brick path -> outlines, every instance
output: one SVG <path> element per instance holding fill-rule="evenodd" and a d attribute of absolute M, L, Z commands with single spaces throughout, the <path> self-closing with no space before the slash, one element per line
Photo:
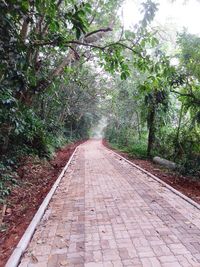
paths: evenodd
<path fill-rule="evenodd" d="M 97 141 L 89 141 L 79 147 L 72 163 L 55 194 L 21 262 L 20 267 L 58 267 L 62 266 L 81 267 L 114 267 L 126 266 L 137 267 L 177 267 L 184 266 L 191 267 L 200 266 L 200 211 L 146 175 L 106 149 Z"/>

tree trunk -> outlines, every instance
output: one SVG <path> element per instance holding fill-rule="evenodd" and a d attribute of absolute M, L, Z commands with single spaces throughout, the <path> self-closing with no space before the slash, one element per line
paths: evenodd
<path fill-rule="evenodd" d="M 1 147 L 0 148 L 1 152 L 0 150 L 0 157 L 5 154 L 6 154 L 6 153 L 8 149 L 10 138 L 10 134 L 13 129 L 13 127 L 8 123 L 3 123 L 0 128 L 0 131 L 3 137 L 3 143 Z"/>
<path fill-rule="evenodd" d="M 179 116 L 178 126 L 175 139 L 174 146 L 174 160 L 176 159 L 179 153 L 180 149 L 179 138 L 181 125 L 183 114 L 183 109 L 184 105 L 182 103 Z"/>
<path fill-rule="evenodd" d="M 149 129 L 148 140 L 147 155 L 148 157 L 152 157 L 152 151 L 155 139 L 155 106 L 154 103 L 151 107 L 149 115 Z"/>
<path fill-rule="evenodd" d="M 139 140 L 141 140 L 141 133 L 140 124 L 140 120 L 138 112 L 136 111 L 137 122 L 137 126 L 138 136 Z"/>

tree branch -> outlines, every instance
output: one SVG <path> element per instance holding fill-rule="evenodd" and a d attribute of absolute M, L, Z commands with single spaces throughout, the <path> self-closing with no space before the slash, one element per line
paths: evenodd
<path fill-rule="evenodd" d="M 169 90 L 172 92 L 177 94 L 181 96 L 192 98 L 194 100 L 192 102 L 195 104 L 200 105 L 200 99 L 196 98 L 196 96 L 194 94 L 190 93 L 191 94 L 187 93 L 184 93 L 178 92 L 174 90 Z"/>
<path fill-rule="evenodd" d="M 112 28 L 110 27 L 106 27 L 108 28 L 103 28 L 95 30 L 89 33 L 84 36 L 84 40 L 87 41 L 87 38 L 92 35 L 96 34 L 100 32 L 102 33 L 103 32 L 107 32 L 112 31 Z"/>

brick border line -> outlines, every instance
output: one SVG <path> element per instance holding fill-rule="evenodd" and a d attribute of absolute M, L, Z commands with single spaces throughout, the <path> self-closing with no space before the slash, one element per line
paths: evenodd
<path fill-rule="evenodd" d="M 199 210 L 200 210 L 200 204 L 197 203 L 190 198 L 185 195 L 174 188 L 156 176 L 145 170 L 139 166 L 128 160 L 124 157 L 119 154 L 111 149 L 110 149 L 103 145 L 106 149 L 110 151 L 115 155 L 121 158 L 131 165 L 138 169 L 152 178 L 164 186 L 175 194 L 179 196 L 186 201 Z"/>
<path fill-rule="evenodd" d="M 9 258 L 5 266 L 6 267 L 17 267 L 20 262 L 20 260 L 28 245 L 35 231 L 38 224 L 42 218 L 47 208 L 49 203 L 65 173 L 69 166 L 72 161 L 73 158 L 78 149 L 80 145 L 75 148 L 75 149 L 64 168 L 63 169 L 47 195 L 40 206 L 23 235 L 18 244 Z"/>

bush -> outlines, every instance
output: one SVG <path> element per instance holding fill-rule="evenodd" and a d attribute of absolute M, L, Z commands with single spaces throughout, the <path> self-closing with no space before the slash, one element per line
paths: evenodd
<path fill-rule="evenodd" d="M 144 139 L 142 142 L 142 139 L 140 143 L 139 140 L 137 143 L 131 144 L 133 145 L 128 147 L 128 152 L 132 155 L 139 158 L 146 158 L 147 156 L 147 145 L 145 141 L 144 143 Z"/>
<path fill-rule="evenodd" d="M 18 184 L 18 181 L 14 178 L 16 178 L 16 173 L 13 172 L 12 168 L 13 162 L 9 161 L 11 162 L 7 162 L 7 164 L 2 162 L 0 162 L 0 202 L 1 204 L 4 200 L 4 198 L 10 194 L 12 186 Z"/>
<path fill-rule="evenodd" d="M 111 124 L 109 128 L 108 126 L 105 133 L 105 136 L 108 141 L 112 146 L 114 148 L 119 149 L 124 152 L 126 152 L 133 156 L 141 158 L 146 158 L 147 156 L 147 140 L 146 133 L 141 133 L 140 140 L 138 137 L 138 133 L 134 130 L 136 129 L 125 127 L 120 127 L 120 129 L 116 130 L 116 128 L 111 128 Z"/>

